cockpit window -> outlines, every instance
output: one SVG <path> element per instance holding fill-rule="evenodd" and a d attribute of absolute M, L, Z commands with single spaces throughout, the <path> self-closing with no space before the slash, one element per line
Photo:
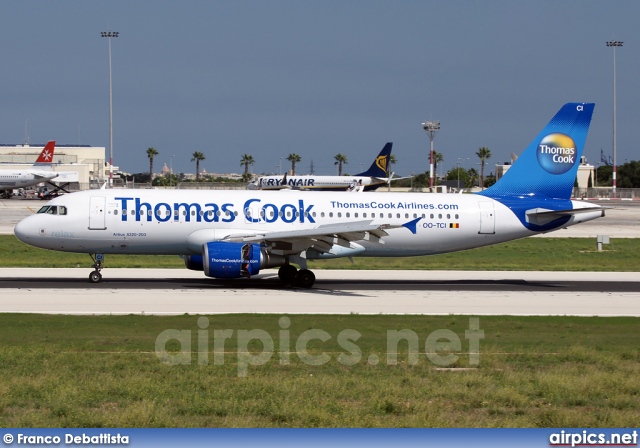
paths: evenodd
<path fill-rule="evenodd" d="M 37 213 L 40 214 L 47 213 L 45 214 L 60 215 L 66 215 L 67 213 L 67 207 L 65 206 L 44 206 L 39 209 Z"/>

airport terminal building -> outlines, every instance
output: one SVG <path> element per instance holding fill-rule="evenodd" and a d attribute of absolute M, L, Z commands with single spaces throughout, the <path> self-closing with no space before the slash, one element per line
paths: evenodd
<path fill-rule="evenodd" d="M 95 147 L 87 145 L 68 145 L 56 143 L 51 171 L 72 171 L 78 173 L 77 181 L 72 182 L 71 189 L 90 189 L 92 184 L 100 184 L 109 178 L 109 164 L 105 157 L 106 151 L 105 147 Z M 32 167 L 45 145 L 13 144 L 0 144 L 0 169 L 8 169 L 9 167 L 17 169 L 27 169 Z M 114 165 L 114 173 L 119 171 Z"/>

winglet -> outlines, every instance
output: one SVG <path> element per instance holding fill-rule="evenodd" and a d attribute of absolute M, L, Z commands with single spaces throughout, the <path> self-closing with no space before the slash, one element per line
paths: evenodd
<path fill-rule="evenodd" d="M 415 219 L 406 223 L 402 224 L 402 226 L 406 228 L 412 232 L 414 234 L 416 234 L 417 230 L 417 222 L 423 218 L 419 217 Z"/>
<path fill-rule="evenodd" d="M 45 164 L 50 165 L 53 160 L 54 151 L 55 147 L 55 141 L 49 141 L 45 146 L 43 150 L 40 154 L 35 163 L 36 165 L 40 165 Z"/>

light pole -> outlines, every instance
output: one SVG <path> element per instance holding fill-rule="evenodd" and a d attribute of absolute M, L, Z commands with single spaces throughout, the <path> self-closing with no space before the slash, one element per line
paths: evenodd
<path fill-rule="evenodd" d="M 614 197 L 616 197 L 616 129 L 616 47 L 623 47 L 623 42 L 614 40 L 606 42 L 606 46 L 613 47 L 613 173 L 612 177 L 613 183 L 612 192 Z"/>
<path fill-rule="evenodd" d="M 281 171 L 282 157 L 280 157 L 279 170 L 279 175 L 281 175 Z"/>
<path fill-rule="evenodd" d="M 101 32 L 101 37 L 105 37 L 108 38 L 109 66 L 109 110 L 110 118 L 109 116 L 110 136 L 110 162 L 109 185 L 111 189 L 113 186 L 113 140 L 112 117 L 112 76 L 111 53 L 111 38 L 118 38 L 119 32 L 107 31 L 109 32 Z"/>
<path fill-rule="evenodd" d="M 430 141 L 430 188 L 433 188 L 434 184 L 434 157 L 433 140 L 436 134 L 440 129 L 440 121 L 428 121 L 422 123 L 423 128 L 429 137 Z"/>
<path fill-rule="evenodd" d="M 458 162 L 456 162 L 457 166 L 457 190 L 460 191 L 460 172 L 461 158 L 458 158 Z"/>

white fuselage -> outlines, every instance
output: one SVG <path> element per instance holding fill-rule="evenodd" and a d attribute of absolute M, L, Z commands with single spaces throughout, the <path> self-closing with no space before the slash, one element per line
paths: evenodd
<path fill-rule="evenodd" d="M 41 171 L 32 169 L 28 170 L 12 170 L 0 169 L 0 189 L 5 190 L 23 188 L 41 183 L 55 178 L 60 174 L 50 171 Z"/>
<path fill-rule="evenodd" d="M 219 241 L 231 235 L 311 230 L 327 226 L 366 222 L 375 225 L 401 226 L 418 218 L 414 233 L 406 227 L 389 228 L 381 242 L 359 241 L 348 248 L 336 248 L 336 256 L 408 256 L 444 253 L 489 245 L 532 235 L 538 233 L 527 229 L 509 208 L 496 200 L 477 195 L 454 194 L 384 193 L 357 194 L 322 192 L 315 193 L 294 191 L 271 192 L 249 191 L 157 190 L 86 190 L 50 200 L 46 205 L 64 208 L 64 213 L 39 213 L 26 218 L 15 227 L 15 234 L 23 241 L 38 247 L 71 252 L 116 254 L 202 254 L 203 243 Z M 594 210 L 572 216 L 562 227 L 601 217 L 602 211 Z M 581 202 L 571 202 L 573 208 L 598 207 Z"/>

